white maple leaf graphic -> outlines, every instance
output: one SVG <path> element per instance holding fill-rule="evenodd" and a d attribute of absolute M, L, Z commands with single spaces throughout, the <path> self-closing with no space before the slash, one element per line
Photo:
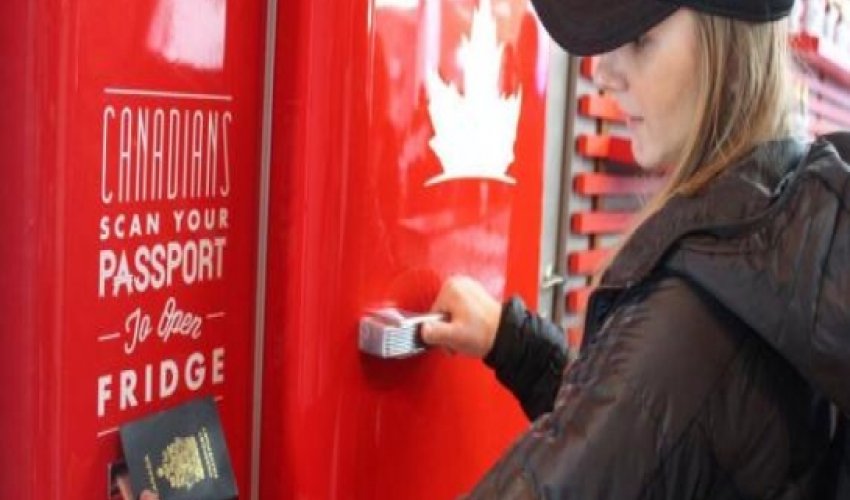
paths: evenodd
<path fill-rule="evenodd" d="M 473 15 L 471 33 L 461 41 L 460 56 L 464 66 L 464 95 L 460 93 L 454 84 L 443 81 L 434 69 L 429 71 L 425 82 L 429 98 L 428 109 L 436 135 L 428 143 L 441 161 L 443 172 L 426 182 L 426 186 L 457 179 L 487 179 L 516 184 L 515 179 L 507 175 L 507 170 L 514 160 L 514 151 L 521 101 L 521 87 L 512 95 L 505 97 L 500 90 L 500 72 L 504 47 L 498 40 L 497 27 L 490 0 L 482 0 Z"/>

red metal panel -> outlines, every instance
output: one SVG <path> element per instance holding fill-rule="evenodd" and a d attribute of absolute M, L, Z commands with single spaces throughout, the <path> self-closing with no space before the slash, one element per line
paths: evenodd
<path fill-rule="evenodd" d="M 573 231 L 579 234 L 587 235 L 594 234 L 603 234 L 620 233 L 627 230 L 636 215 L 632 213 L 606 212 L 583 212 L 573 214 L 571 218 L 571 226 Z"/>
<path fill-rule="evenodd" d="M 580 173 L 574 177 L 574 191 L 579 194 L 587 196 L 598 195 L 617 195 L 640 194 L 647 194 L 655 192 L 661 187 L 664 179 L 644 177 L 638 177 L 592 173 Z"/>
<path fill-rule="evenodd" d="M 576 349 L 580 348 L 582 342 L 583 336 L 583 327 L 577 327 L 568 329 L 568 346 L 572 349 L 576 350 Z"/>
<path fill-rule="evenodd" d="M 106 464 L 120 457 L 117 426 L 126 421 L 199 395 L 216 395 L 241 492 L 248 497 L 257 199 L 259 121 L 262 60 L 263 7 L 258 2 L 238 3 L 221 0 L 129 2 L 105 0 L 33 1 L 2 3 L 3 63 L 14 70 L 4 74 L 2 128 L 4 162 L 14 174 L 9 202 L 18 209 L 3 213 L 3 223 L 28 255 L 2 254 L 4 288 L 20 293 L 20 300 L 2 301 L 0 317 L 12 318 L 0 363 L 14 371 L 3 383 L 12 394 L 26 396 L 0 412 L 0 430 L 18 435 L 1 441 L 4 498 L 92 499 L 106 497 Z"/>
<path fill-rule="evenodd" d="M 582 57 L 580 65 L 580 72 L 582 76 L 588 79 L 592 80 L 595 72 L 598 60 L 596 57 Z"/>
<path fill-rule="evenodd" d="M 580 275 L 591 275 L 599 271 L 611 254 L 611 249 L 605 248 L 569 253 L 568 260 L 568 269 L 571 274 Z"/>
<path fill-rule="evenodd" d="M 631 139 L 604 134 L 583 134 L 578 136 L 577 141 L 577 150 L 582 155 L 591 158 L 600 158 L 610 160 L 627 165 L 635 165 L 636 163 L 632 152 Z"/>
<path fill-rule="evenodd" d="M 0 483 L 4 496 L 17 499 L 34 498 L 36 490 L 47 494 L 46 498 L 57 498 L 58 490 L 50 483 L 57 471 L 48 466 L 57 464 L 49 450 L 56 441 L 56 427 L 48 424 L 49 414 L 39 410 L 41 400 L 55 401 L 57 386 L 43 382 L 44 363 L 37 353 L 52 344 L 38 341 L 36 333 L 54 327 L 49 315 L 55 308 L 55 294 L 44 293 L 45 286 L 55 275 L 55 241 L 51 238 L 38 239 L 39 234 L 54 232 L 55 197 L 50 196 L 54 186 L 47 164 L 49 159 L 37 154 L 37 144 L 45 145 L 54 138 L 51 123 L 36 120 L 37 111 L 34 100 L 45 81 L 56 76 L 53 68 L 44 68 L 37 79 L 34 73 L 35 53 L 43 53 L 49 35 L 56 31 L 56 18 L 39 2 L 5 2 L 0 7 L 0 57 L 3 61 L 0 90 L 0 147 L 3 152 L 2 169 L 3 180 L 0 184 L 0 226 L 6 243 L 0 246 L 0 275 L 4 278 L 0 291 L 0 330 L 3 341 L 0 350 L 0 378 L 3 382 L 0 400 Z"/>
<path fill-rule="evenodd" d="M 578 111 L 581 115 L 598 119 L 619 122 L 625 122 L 625 117 L 616 100 L 610 96 L 594 94 L 586 95 L 580 97 L 578 103 Z"/>
<path fill-rule="evenodd" d="M 547 42 L 526 1 L 493 0 L 378 2 L 359 0 L 300 0 L 279 3 L 274 148 L 269 254 L 261 498 L 317 498 L 410 499 L 452 498 L 471 487 L 526 424 L 517 405 L 480 362 L 450 358 L 440 351 L 404 361 L 379 361 L 360 354 L 355 344 L 358 317 L 371 307 L 388 304 L 416 310 L 428 309 L 442 280 L 455 273 L 472 274 L 499 298 L 520 291 L 533 305 L 537 287 Z M 511 102 L 519 102 L 519 122 L 511 125 Z"/>
<path fill-rule="evenodd" d="M 587 308 L 590 296 L 592 292 L 592 287 L 581 287 L 583 288 L 578 288 L 568 291 L 566 295 L 566 307 L 569 312 L 575 314 L 583 313 Z"/>

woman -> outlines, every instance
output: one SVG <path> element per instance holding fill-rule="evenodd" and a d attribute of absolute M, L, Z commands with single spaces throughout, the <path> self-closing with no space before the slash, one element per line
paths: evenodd
<path fill-rule="evenodd" d="M 850 411 L 850 274 L 846 261 L 850 253 L 849 135 L 837 135 L 806 145 L 792 138 L 787 103 L 786 33 L 783 20 L 794 2 L 787 0 L 533 0 L 540 17 L 552 37 L 570 53 L 599 55 L 596 83 L 615 96 L 626 114 L 636 159 L 646 169 L 664 169 L 670 181 L 606 269 L 589 303 L 581 356 L 567 368 L 562 333 L 526 309 L 516 297 L 501 306 L 470 278 L 450 278 L 434 303 L 434 309 L 451 314 L 451 323 L 432 323 L 423 329 L 424 342 L 483 359 L 518 399 L 533 424 L 475 488 L 472 498 L 680 499 L 703 498 L 850 498 L 843 457 L 845 417 Z"/>

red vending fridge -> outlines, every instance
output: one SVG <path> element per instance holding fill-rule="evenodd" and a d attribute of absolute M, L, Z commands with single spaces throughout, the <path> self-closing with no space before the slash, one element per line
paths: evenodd
<path fill-rule="evenodd" d="M 357 346 L 358 319 L 370 309 L 386 306 L 425 312 L 445 277 L 460 273 L 479 278 L 496 297 L 521 292 L 532 304 L 537 296 L 545 99 L 549 42 L 525 0 L 293 0 L 278 4 L 264 359 L 260 498 L 450 499 L 467 490 L 527 424 L 518 406 L 481 363 L 432 352 L 405 360 L 380 360 L 361 353 Z"/>
<path fill-rule="evenodd" d="M 212 395 L 218 403 L 238 483 L 244 498 L 249 498 L 259 165 L 265 14 L 265 3 L 216 0 L 32 0 L 5 2 L 0 7 L 0 59 L 3 67 L 0 91 L 0 143 L 3 175 L 0 220 L 4 241 L 0 257 L 2 283 L 0 368 L 4 387 L 0 407 L 0 469 L 3 498 L 91 499 L 107 497 L 107 465 L 120 458 L 119 424 L 199 395 Z"/>

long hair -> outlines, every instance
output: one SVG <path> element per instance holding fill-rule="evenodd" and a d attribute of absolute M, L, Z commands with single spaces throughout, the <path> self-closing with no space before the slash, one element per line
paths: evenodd
<path fill-rule="evenodd" d="M 676 195 L 691 196 L 696 194 L 718 175 L 744 158 L 760 143 L 792 134 L 791 113 L 791 80 L 787 22 L 750 23 L 696 12 L 698 29 L 698 102 L 691 132 L 679 160 L 668 169 L 666 183 L 659 192 L 643 209 L 638 217 L 638 221 L 644 221 Z M 607 264 L 613 262 L 622 244 L 613 253 Z M 625 242 L 631 236 L 629 232 L 621 241 Z M 595 281 L 602 277 L 599 272 Z"/>

